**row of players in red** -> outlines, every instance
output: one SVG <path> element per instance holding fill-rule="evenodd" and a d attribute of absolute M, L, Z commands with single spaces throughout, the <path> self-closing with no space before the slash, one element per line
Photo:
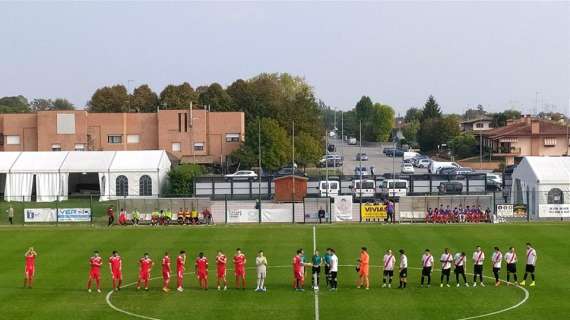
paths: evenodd
<path fill-rule="evenodd" d="M 484 211 L 480 208 L 472 207 L 471 209 L 468 205 L 466 208 L 456 208 L 452 209 L 448 206 L 445 210 L 442 205 L 440 208 L 434 208 L 436 209 L 429 208 L 426 214 L 426 223 L 470 223 L 491 222 L 490 218 L 491 212 L 489 208 Z"/>
<path fill-rule="evenodd" d="M 103 259 L 97 250 L 89 260 L 90 271 L 87 286 L 88 291 L 91 292 L 93 282 L 95 282 L 97 292 L 101 292 L 100 279 L 101 281 L 101 268 L 103 264 Z M 138 261 L 139 267 L 139 275 L 137 283 L 137 289 L 141 289 L 144 284 L 144 290 L 148 290 L 151 273 L 154 263 L 146 252 Z M 118 291 L 122 284 L 122 259 L 117 251 L 113 251 L 111 256 L 108 259 L 109 266 L 112 276 L 113 290 Z M 234 270 L 236 278 L 236 284 L 238 288 L 245 288 L 245 271 L 246 257 L 238 247 L 233 258 Z M 200 287 L 206 291 L 208 288 L 208 259 L 200 252 L 195 261 L 195 273 L 200 283 Z M 227 289 L 226 270 L 227 258 L 222 251 L 218 251 L 216 258 L 217 284 L 218 290 Z M 37 252 L 31 247 L 25 254 L 25 286 L 31 288 L 35 273 L 35 260 L 37 256 Z M 177 291 L 183 291 L 183 281 L 186 268 L 186 252 L 182 249 L 176 259 Z M 163 291 L 168 292 L 171 275 L 171 258 L 166 251 L 161 262 L 163 282 Z"/>

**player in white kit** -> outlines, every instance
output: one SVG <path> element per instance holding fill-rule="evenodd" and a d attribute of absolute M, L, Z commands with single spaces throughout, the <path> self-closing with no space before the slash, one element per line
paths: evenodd
<path fill-rule="evenodd" d="M 395 264 L 395 260 L 396 260 L 393 254 L 391 249 L 388 249 L 385 254 L 383 258 L 384 269 L 383 274 L 383 283 L 382 287 L 385 288 L 387 285 L 389 289 L 391 286 L 393 276 L 393 272 Z"/>
<path fill-rule="evenodd" d="M 537 254 L 535 249 L 534 249 L 530 243 L 527 243 L 526 261 L 525 274 L 523 280 L 520 284 L 522 286 L 526 285 L 526 281 L 528 274 L 531 274 L 531 277 L 532 281 L 530 285 L 531 286 L 535 286 L 535 270 L 537 258 Z"/>

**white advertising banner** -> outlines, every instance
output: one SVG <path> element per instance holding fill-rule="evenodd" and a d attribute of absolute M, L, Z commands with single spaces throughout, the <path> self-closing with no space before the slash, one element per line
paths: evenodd
<path fill-rule="evenodd" d="M 285 223 L 292 222 L 292 209 L 288 208 L 280 209 L 282 208 L 267 209 L 263 209 L 262 207 L 262 222 L 280 222 Z"/>
<path fill-rule="evenodd" d="M 333 196 L 334 201 L 331 205 L 331 209 L 334 221 L 350 221 L 353 219 L 352 208 L 352 196 Z"/>
<path fill-rule="evenodd" d="M 231 209 L 228 211 L 227 222 L 230 223 L 259 223 L 259 209 Z"/>
<path fill-rule="evenodd" d="M 539 207 L 539 218 L 570 218 L 570 204 L 540 204 Z"/>
<path fill-rule="evenodd" d="M 496 206 L 496 213 L 498 217 L 513 217 L 514 215 L 514 206 L 511 204 L 500 204 Z"/>
<path fill-rule="evenodd" d="M 45 222 L 57 222 L 56 209 L 54 208 L 24 208 L 24 223 Z"/>
<path fill-rule="evenodd" d="M 59 208 L 58 211 L 58 218 L 57 216 L 59 222 L 91 222 L 91 212 L 90 208 Z"/>

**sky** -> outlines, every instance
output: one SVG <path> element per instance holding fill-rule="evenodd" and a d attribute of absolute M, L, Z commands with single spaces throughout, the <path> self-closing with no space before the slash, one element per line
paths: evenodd
<path fill-rule="evenodd" d="M 491 112 L 513 107 L 527 114 L 537 110 L 569 112 L 570 106 L 570 2 L 421 2 L 175 2 L 33 3 L 0 3 L 0 96 L 23 95 L 29 99 L 65 97 L 81 108 L 98 87 L 120 83 L 130 88 L 148 83 L 158 93 L 167 85 L 188 82 L 194 87 L 215 82 L 227 86 L 237 79 L 246 79 L 263 72 L 286 72 L 303 77 L 314 88 L 316 96 L 330 106 L 342 110 L 350 110 L 362 95 L 369 95 L 373 101 L 391 105 L 402 115 L 408 107 L 421 107 L 429 94 L 434 95 L 445 113 L 461 113 L 467 108 L 481 104 Z"/>

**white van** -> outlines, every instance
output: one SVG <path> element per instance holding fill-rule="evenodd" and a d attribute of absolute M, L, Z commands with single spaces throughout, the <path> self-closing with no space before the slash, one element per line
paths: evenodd
<path fill-rule="evenodd" d="M 447 162 L 435 161 L 431 161 L 428 168 L 429 173 L 436 174 L 440 168 L 447 167 L 451 167 L 460 168 L 461 166 L 455 162 Z"/>
<path fill-rule="evenodd" d="M 337 196 L 339 195 L 340 185 L 339 181 L 333 180 L 323 180 L 319 182 L 319 187 L 318 187 L 320 194 L 321 197 L 333 196 Z"/>
<path fill-rule="evenodd" d="M 398 179 L 387 179 L 382 182 L 381 193 L 389 197 L 402 197 L 407 195 L 408 184 L 408 180 Z"/>
<path fill-rule="evenodd" d="M 362 182 L 358 179 L 352 181 L 352 185 L 351 187 L 352 193 L 355 198 L 373 198 L 375 195 L 376 184 L 374 180 L 368 179 L 363 179 Z"/>
<path fill-rule="evenodd" d="M 406 160 L 411 159 L 415 157 L 420 155 L 420 153 L 416 152 L 404 152 L 403 156 L 403 160 Z"/>

